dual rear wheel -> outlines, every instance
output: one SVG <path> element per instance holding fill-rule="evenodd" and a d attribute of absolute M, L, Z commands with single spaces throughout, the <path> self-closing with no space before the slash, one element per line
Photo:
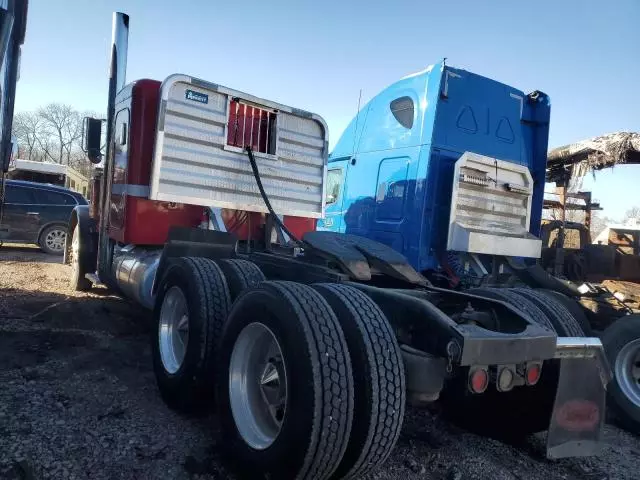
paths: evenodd
<path fill-rule="evenodd" d="M 213 260 L 197 258 L 180 258 L 172 261 L 160 285 L 155 312 L 157 328 L 153 343 L 154 368 L 162 396 L 171 407 L 188 412 L 207 410 L 215 403 L 229 457 L 236 467 L 251 478 L 267 475 L 284 479 L 359 478 L 386 460 L 399 435 L 404 413 L 405 397 L 404 373 L 400 350 L 393 332 L 384 315 L 370 298 L 353 287 L 335 284 L 304 285 L 293 282 L 267 282 L 256 265 L 243 260 Z"/>

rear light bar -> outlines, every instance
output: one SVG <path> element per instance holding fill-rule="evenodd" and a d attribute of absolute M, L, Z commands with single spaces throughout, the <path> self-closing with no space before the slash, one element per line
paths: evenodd
<path fill-rule="evenodd" d="M 272 110 L 269 110 L 241 102 L 239 98 L 233 98 L 229 105 L 229 112 L 227 128 L 227 145 L 242 148 L 250 145 L 254 152 L 259 152 L 269 154 L 275 154 L 277 113 Z"/>
<path fill-rule="evenodd" d="M 484 393 L 488 387 L 489 383 L 495 382 L 495 387 L 498 392 L 507 392 L 511 390 L 515 387 L 524 386 L 533 386 L 537 384 L 540 379 L 542 370 L 542 362 L 535 361 L 516 365 L 517 364 L 490 366 L 473 366 L 469 369 L 467 385 L 470 392 L 477 394 Z"/>

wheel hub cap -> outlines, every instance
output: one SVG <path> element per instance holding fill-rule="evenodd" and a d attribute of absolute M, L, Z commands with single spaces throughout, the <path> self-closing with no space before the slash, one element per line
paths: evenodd
<path fill-rule="evenodd" d="M 255 322 L 248 325 L 240 332 L 232 352 L 229 373 L 229 387 L 230 403 L 234 420 L 240 434 L 247 444 L 255 449 L 265 449 L 273 443 L 280 432 L 285 415 L 287 398 L 287 383 L 284 359 L 280 346 L 273 332 L 264 324 Z"/>
<path fill-rule="evenodd" d="M 616 358 L 615 362 L 614 371 L 617 382 L 621 390 L 628 399 L 638 407 L 640 407 L 640 339 L 636 339 L 628 343 L 621 349 Z"/>
<path fill-rule="evenodd" d="M 47 235 L 45 239 L 45 244 L 46 242 L 47 247 L 54 251 L 61 251 L 63 250 L 66 238 L 66 233 L 62 230 L 51 230 Z"/>
<path fill-rule="evenodd" d="M 281 381 L 281 377 L 284 378 L 284 372 L 281 371 L 283 367 L 282 362 L 275 359 L 271 359 L 265 365 L 259 380 L 261 393 L 264 401 L 275 423 L 280 425 L 284 415 L 284 401 L 286 398 L 286 383 Z"/>
<path fill-rule="evenodd" d="M 183 363 L 187 349 L 189 334 L 189 319 L 186 299 L 182 291 L 179 287 L 175 286 L 169 289 L 165 295 L 161 309 L 159 327 L 159 347 L 161 359 L 165 369 L 168 373 L 173 374 L 177 372 Z"/>

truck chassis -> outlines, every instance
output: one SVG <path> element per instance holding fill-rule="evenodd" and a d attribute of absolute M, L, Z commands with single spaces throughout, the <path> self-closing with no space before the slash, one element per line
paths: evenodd
<path fill-rule="evenodd" d="M 406 404 L 424 405 L 440 399 L 446 414 L 466 427 L 491 436 L 524 435 L 548 429 L 550 420 L 557 435 L 549 434 L 549 457 L 596 453 L 598 433 L 604 418 L 604 388 L 610 377 L 600 342 L 594 339 L 565 337 L 581 331 L 579 323 L 554 295 L 531 289 L 483 289 L 460 292 L 434 287 L 392 249 L 362 237 L 314 231 L 305 235 L 302 249 L 273 244 L 267 249 L 240 242 L 231 234 L 218 230 L 173 228 L 165 248 L 142 251 L 139 247 L 113 245 L 111 273 L 104 283 L 154 310 L 153 362 L 160 393 L 169 406 L 182 412 L 204 412 L 215 406 L 226 436 L 229 457 L 250 474 L 270 472 L 278 478 L 359 478 L 385 461 L 398 437 Z M 98 242 L 96 226 L 85 208 L 79 207 L 71 219 L 67 261 L 72 264 L 74 288 L 90 289 Z M 588 393 L 562 384 L 562 362 L 579 362 Z M 298 450 L 283 463 L 281 453 L 295 444 Z M 562 410 L 573 405 L 572 414 L 554 425 Z M 583 447 L 575 449 L 578 437 Z M 127 275 L 129 282 L 117 281 Z"/>

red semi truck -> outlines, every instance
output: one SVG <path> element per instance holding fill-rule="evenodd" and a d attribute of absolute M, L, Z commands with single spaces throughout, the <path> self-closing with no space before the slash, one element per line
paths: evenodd
<path fill-rule="evenodd" d="M 423 405 L 440 399 L 446 411 L 472 428 L 494 435 L 524 435 L 548 429 L 548 456 L 594 455 L 599 449 L 609 372 L 599 339 L 561 337 L 542 319 L 490 296 L 436 288 L 389 247 L 354 235 L 315 231 L 316 219 L 323 217 L 328 148 L 326 124 L 320 116 L 185 75 L 173 75 L 161 82 L 143 79 L 124 85 L 129 16 L 117 13 L 114 22 L 105 156 L 100 155 L 101 122 L 87 118 L 84 144 L 92 162 L 104 161 L 104 173 L 91 190 L 96 193 L 91 208 L 77 207 L 70 220 L 65 260 L 72 265 L 72 286 L 85 291 L 98 282 L 154 311 L 152 357 L 160 394 L 171 408 L 192 412 L 215 407 L 223 428 L 228 457 L 252 478 L 266 474 L 279 479 L 359 478 L 385 461 L 399 436 L 406 404 Z M 577 322 L 570 314 L 563 321 Z"/>

